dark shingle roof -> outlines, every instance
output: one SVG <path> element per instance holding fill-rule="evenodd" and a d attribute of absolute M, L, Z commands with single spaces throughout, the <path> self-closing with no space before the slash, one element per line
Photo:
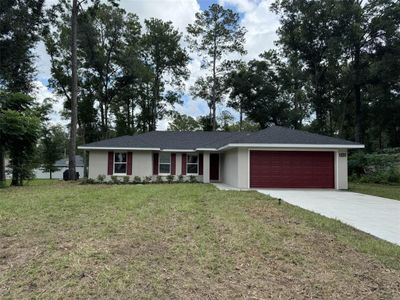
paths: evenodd
<path fill-rule="evenodd" d="M 81 147 L 90 148 L 150 148 L 173 149 L 183 149 L 210 148 L 216 149 L 229 144 L 286 144 L 345 145 L 359 145 L 353 142 L 345 140 L 288 128 L 278 126 L 274 126 L 257 132 L 223 132 L 219 131 L 213 132 L 205 132 L 201 131 L 189 132 L 155 131 L 133 136 L 123 136 L 96 142 L 84 145 Z"/>

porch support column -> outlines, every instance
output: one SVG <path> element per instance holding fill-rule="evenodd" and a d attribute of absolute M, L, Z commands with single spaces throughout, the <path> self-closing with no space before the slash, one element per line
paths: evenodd
<path fill-rule="evenodd" d="M 209 183 L 210 181 L 210 153 L 208 152 L 203 152 L 203 182 L 205 183 Z"/>

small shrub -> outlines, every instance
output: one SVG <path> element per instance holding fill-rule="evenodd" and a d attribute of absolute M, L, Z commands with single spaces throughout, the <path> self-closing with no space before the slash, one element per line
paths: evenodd
<path fill-rule="evenodd" d="M 97 181 L 101 183 L 103 183 L 106 177 L 106 175 L 100 174 L 97 176 Z"/>
<path fill-rule="evenodd" d="M 144 183 L 151 183 L 152 181 L 152 176 L 145 176 L 143 182 Z"/>
<path fill-rule="evenodd" d="M 178 181 L 179 183 L 183 183 L 184 181 L 184 176 L 183 175 L 179 175 L 178 177 Z"/>
<path fill-rule="evenodd" d="M 397 171 L 393 166 L 387 173 L 387 179 L 389 183 L 400 183 L 400 175 L 399 171 Z"/>
<path fill-rule="evenodd" d="M 135 176 L 133 181 L 135 182 L 133 183 L 141 183 L 141 177 L 139 176 Z"/>
<path fill-rule="evenodd" d="M 156 178 L 156 183 L 163 183 L 163 180 L 162 176 L 158 175 Z"/>
<path fill-rule="evenodd" d="M 117 176 L 112 175 L 111 178 L 111 182 L 115 184 L 118 184 L 120 182 Z"/>
<path fill-rule="evenodd" d="M 166 179 L 168 183 L 172 183 L 174 180 L 174 175 L 168 175 L 166 178 Z"/>
<path fill-rule="evenodd" d="M 128 184 L 126 183 L 130 183 L 129 182 L 130 177 L 128 176 L 123 176 L 123 183 Z"/>
<path fill-rule="evenodd" d="M 189 182 L 192 183 L 197 183 L 197 177 L 193 175 L 190 175 L 189 178 Z"/>

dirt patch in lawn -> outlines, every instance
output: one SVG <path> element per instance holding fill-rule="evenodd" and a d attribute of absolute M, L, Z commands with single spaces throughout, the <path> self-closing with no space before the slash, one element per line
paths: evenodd
<path fill-rule="evenodd" d="M 44 187 L 29 188 L 36 193 L 28 199 L 22 188 L 13 193 L 12 201 L 0 197 L 0 297 L 13 298 L 125 298 L 221 299 L 244 298 L 254 299 L 277 298 L 332 298 L 336 299 L 373 298 L 400 298 L 400 270 L 390 259 L 400 258 L 400 248 L 375 239 L 339 223 L 284 204 L 279 206 L 276 201 L 258 193 L 221 192 L 208 185 L 155 185 L 146 187 L 121 186 L 98 190 L 95 186 L 62 187 L 51 191 Z"/>

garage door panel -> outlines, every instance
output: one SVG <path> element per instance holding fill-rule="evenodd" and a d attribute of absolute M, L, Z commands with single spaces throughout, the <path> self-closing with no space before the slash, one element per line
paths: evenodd
<path fill-rule="evenodd" d="M 293 151 L 250 151 L 250 187 L 281 188 L 334 188 L 334 152 Z"/>

